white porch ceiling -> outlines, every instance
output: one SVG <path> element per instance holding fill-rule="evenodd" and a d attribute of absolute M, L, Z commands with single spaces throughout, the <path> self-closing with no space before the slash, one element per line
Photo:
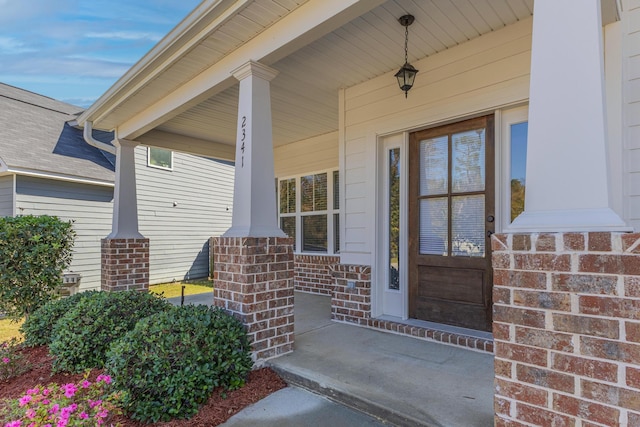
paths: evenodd
<path fill-rule="evenodd" d="M 391 0 L 275 63 L 270 65 L 281 73 L 272 81 L 272 104 L 274 145 L 281 145 L 334 131 L 338 129 L 338 91 L 397 69 L 404 63 L 404 29 L 396 19 L 409 12 L 417 18 L 409 30 L 409 61 L 413 62 L 531 16 L 533 11 L 533 0 Z M 158 130 L 228 144 L 235 144 L 238 84 L 236 84 L 157 127 Z M 216 44 L 207 40 L 206 45 L 210 47 Z M 415 84 L 421 82 L 419 73 Z"/>

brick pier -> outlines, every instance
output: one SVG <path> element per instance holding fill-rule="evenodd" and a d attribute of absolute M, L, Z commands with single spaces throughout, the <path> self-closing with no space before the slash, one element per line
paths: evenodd
<path fill-rule="evenodd" d="M 149 287 L 149 239 L 143 238 L 117 238 L 113 239 L 101 239 L 101 290 L 110 292 L 115 291 L 137 290 L 148 291 Z"/>

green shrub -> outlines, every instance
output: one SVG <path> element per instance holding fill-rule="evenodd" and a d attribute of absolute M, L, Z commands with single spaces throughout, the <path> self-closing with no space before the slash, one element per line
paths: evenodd
<path fill-rule="evenodd" d="M 66 298 L 49 301 L 35 311 L 28 317 L 20 328 L 20 330 L 24 336 L 24 344 L 28 346 L 32 346 L 47 345 L 51 343 L 53 328 L 59 319 L 74 307 L 81 299 L 96 293 L 98 291 L 89 291 L 75 294 Z"/>
<path fill-rule="evenodd" d="M 171 305 L 162 298 L 149 293 L 136 291 L 124 292 L 97 292 L 80 300 L 65 314 L 58 321 L 53 329 L 51 343 L 49 347 L 50 353 L 56 357 L 53 363 L 54 372 L 64 371 L 77 373 L 92 368 L 100 368 L 104 366 L 106 352 L 113 341 L 117 340 L 134 327 L 138 320 L 149 315 L 169 309 Z"/>
<path fill-rule="evenodd" d="M 133 419 L 149 422 L 179 418 L 189 418 L 197 412 L 199 404 L 206 402 L 214 389 L 219 386 L 229 389 L 235 389 L 243 386 L 252 364 L 249 352 L 250 348 L 244 327 L 240 322 L 220 309 L 188 305 L 142 319 L 134 328 L 121 339 L 113 344 L 108 354 L 106 369 L 113 377 L 116 388 L 124 392 L 124 408 Z"/>
<path fill-rule="evenodd" d="M 0 310 L 13 319 L 27 317 L 34 311 L 48 301 L 56 297 L 58 288 L 62 285 L 62 273 L 69 265 L 72 259 L 72 249 L 75 236 L 71 222 L 66 222 L 52 216 L 28 216 L 0 217 Z"/>

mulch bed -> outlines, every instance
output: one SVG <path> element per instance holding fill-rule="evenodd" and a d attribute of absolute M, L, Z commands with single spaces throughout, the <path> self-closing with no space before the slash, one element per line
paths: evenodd
<path fill-rule="evenodd" d="M 224 391 L 216 389 L 206 404 L 201 407 L 197 415 L 188 420 L 177 420 L 152 424 L 146 424 L 134 421 L 121 416 L 111 422 L 117 422 L 124 427 L 156 426 L 161 427 L 207 427 L 216 426 L 224 422 L 242 409 L 285 387 L 286 383 L 273 371 L 267 367 L 251 372 L 245 386 L 241 389 L 226 393 L 226 398 L 221 397 Z M 23 395 L 27 389 L 32 388 L 39 384 L 44 385 L 53 382 L 60 384 L 79 381 L 83 378 L 83 374 L 73 374 L 59 373 L 52 376 L 51 371 L 51 365 L 52 359 L 46 346 L 24 349 L 23 353 L 34 367 L 32 370 L 18 377 L 0 383 L 0 399 L 7 398 L 17 398 Z M 90 375 L 90 380 L 94 380 L 103 371 L 93 370 Z"/>

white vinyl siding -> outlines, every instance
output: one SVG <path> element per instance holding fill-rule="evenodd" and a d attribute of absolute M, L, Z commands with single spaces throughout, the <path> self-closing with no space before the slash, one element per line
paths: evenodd
<path fill-rule="evenodd" d="M 73 227 L 77 235 L 74 246 L 73 260 L 70 267 L 71 271 L 82 274 L 81 286 L 83 290 L 100 288 L 101 239 L 109 234 L 111 230 L 112 202 L 113 188 L 86 184 L 74 183 L 56 180 L 21 176 L 17 176 L 16 187 L 16 214 L 21 215 L 52 215 L 57 216 L 63 220 L 74 220 Z"/>
<path fill-rule="evenodd" d="M 483 113 L 490 113 L 498 108 L 524 102 L 528 99 L 531 45 L 531 33 L 532 19 L 527 19 L 413 63 L 420 71 L 407 99 L 399 89 L 392 73 L 371 80 L 346 90 L 344 108 L 341 113 L 345 124 L 344 159 L 345 201 L 344 216 L 345 227 L 340 262 L 372 265 L 375 259 L 372 255 L 375 242 L 376 156 L 378 136 L 419 129 Z"/>
<path fill-rule="evenodd" d="M 626 211 L 625 219 L 633 226 L 637 233 L 640 229 L 640 2 L 636 0 L 623 0 L 622 24 L 623 88 L 622 112 L 623 130 L 623 136 L 625 143 L 624 152 L 626 176 L 625 176 L 627 196 Z"/>
<path fill-rule="evenodd" d="M 0 177 L 0 216 L 12 216 L 14 209 L 13 210 L 14 202 L 14 175 L 8 175 Z"/>
<path fill-rule="evenodd" d="M 147 147 L 137 147 L 136 152 L 136 165 L 139 229 L 141 234 L 150 240 L 150 284 L 208 276 L 208 238 L 222 234 L 230 227 L 233 201 L 233 180 L 234 169 L 232 165 L 225 163 L 177 152 L 173 153 L 173 170 L 169 171 L 147 166 Z"/>

